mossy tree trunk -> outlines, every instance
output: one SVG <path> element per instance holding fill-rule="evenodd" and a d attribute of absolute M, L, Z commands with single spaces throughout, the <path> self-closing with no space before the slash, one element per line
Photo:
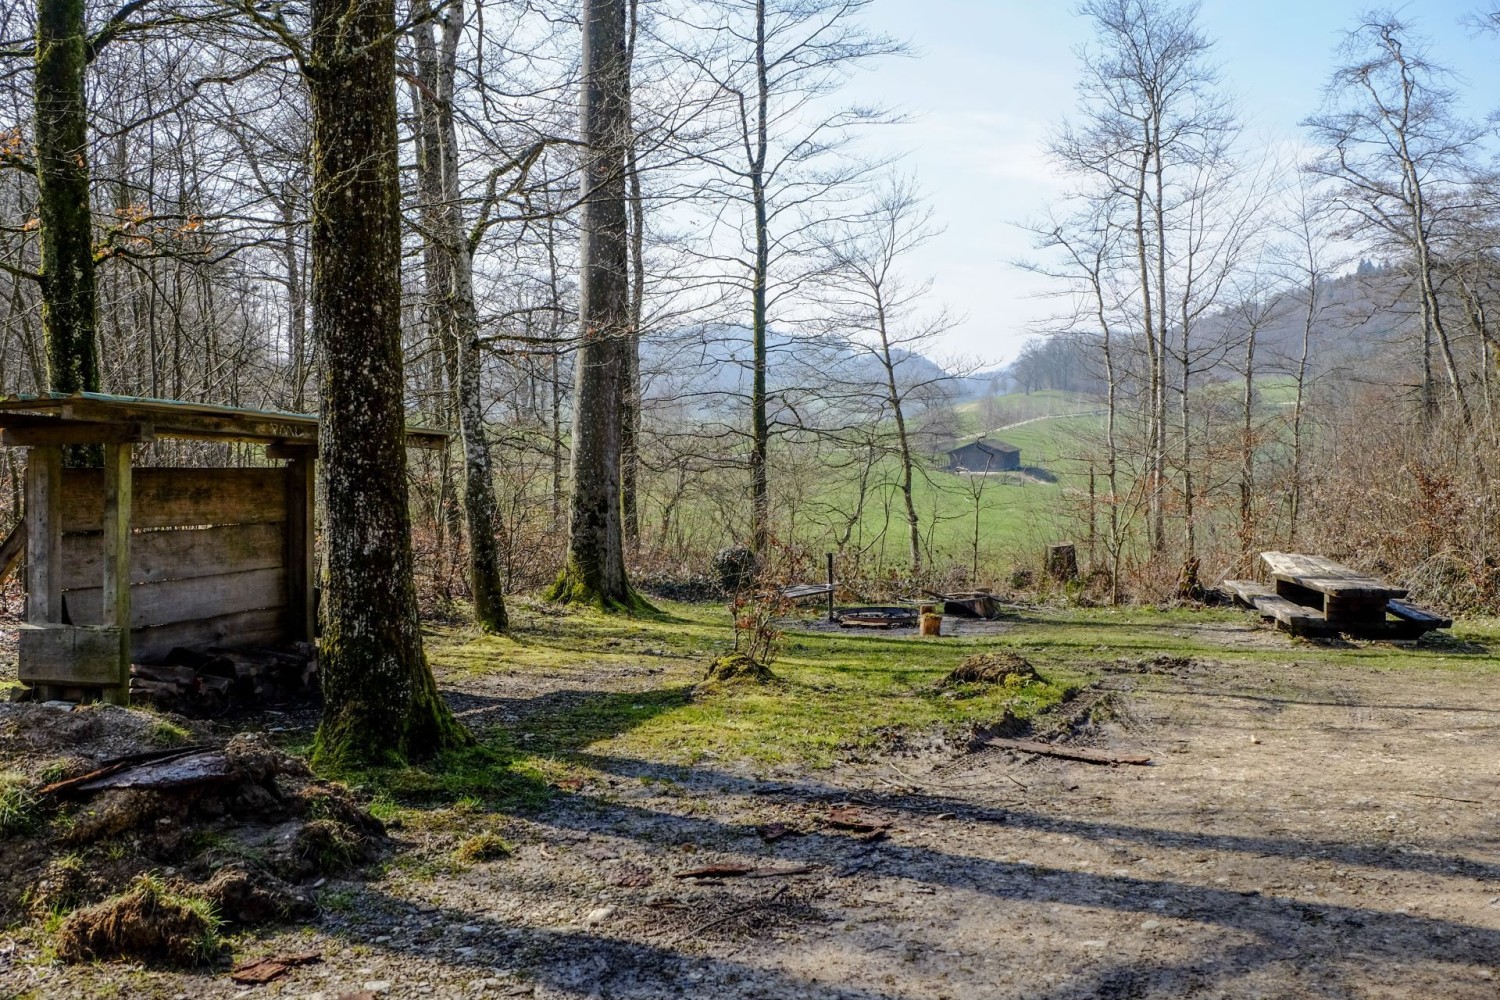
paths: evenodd
<path fill-rule="evenodd" d="M 95 334 L 95 282 L 87 140 L 85 77 L 88 59 L 84 0 L 38 0 L 34 92 L 35 138 L 35 170 L 37 178 L 42 298 L 41 321 L 46 352 L 48 389 L 59 392 L 99 391 L 100 385 Z"/>
<path fill-rule="evenodd" d="M 508 623 L 496 530 L 499 521 L 490 448 L 485 430 L 482 391 L 482 355 L 472 277 L 472 250 L 463 215 L 457 160 L 457 141 L 453 107 L 457 49 L 465 18 L 462 2 L 449 3 L 438 19 L 441 31 L 435 43 L 431 22 L 415 29 L 418 76 L 422 85 L 414 90 L 420 117 L 417 147 L 427 251 L 425 258 L 430 306 L 446 338 L 456 349 L 455 399 L 464 458 L 463 502 L 469 546 L 468 577 L 477 623 L 487 632 L 505 632 Z"/>
<path fill-rule="evenodd" d="M 313 114 L 311 253 L 313 331 L 325 354 L 321 373 L 320 456 L 325 477 L 327 570 L 320 672 L 326 705 L 314 752 L 318 764 L 337 769 L 394 762 L 466 742 L 468 738 L 440 697 L 423 653 L 413 578 L 404 435 L 403 366 L 400 333 L 400 226 L 395 79 L 395 0 L 312 0 L 310 56 L 307 75 Z"/>
<path fill-rule="evenodd" d="M 576 362 L 568 555 L 565 567 L 548 595 L 551 600 L 594 605 L 609 610 L 635 610 L 644 604 L 629 586 L 624 558 L 621 507 L 622 418 L 630 347 L 626 155 L 630 134 L 626 17 L 627 0 L 583 0 L 583 78 L 580 123 L 585 152 L 581 174 L 580 316 L 581 342 Z"/>

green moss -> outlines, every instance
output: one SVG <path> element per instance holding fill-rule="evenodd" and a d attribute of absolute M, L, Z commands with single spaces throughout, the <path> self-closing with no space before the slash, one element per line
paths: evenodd
<path fill-rule="evenodd" d="M 418 651 L 416 663 L 407 664 L 405 682 L 381 684 L 385 654 L 368 640 L 346 644 L 332 628 L 323 635 L 321 652 L 326 686 L 330 665 L 337 662 L 339 697 L 329 694 L 328 704 L 316 734 L 311 754 L 314 767 L 329 776 L 341 776 L 372 767 L 397 767 L 448 750 L 472 744 L 473 738 L 452 714 L 438 692 L 425 658 Z"/>
<path fill-rule="evenodd" d="M 193 735 L 189 730 L 166 719 L 160 718 L 154 721 L 149 736 L 149 741 L 154 745 L 167 748 L 184 745 L 192 741 Z"/>

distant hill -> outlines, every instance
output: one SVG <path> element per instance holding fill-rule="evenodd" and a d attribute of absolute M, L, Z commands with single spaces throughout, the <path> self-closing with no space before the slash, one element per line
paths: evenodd
<path fill-rule="evenodd" d="M 752 330 L 740 325 L 706 325 L 679 329 L 644 341 L 640 347 L 644 398 L 660 402 L 685 401 L 690 409 L 709 410 L 750 397 L 753 375 Z M 884 367 L 869 348 L 835 336 L 809 337 L 770 331 L 767 337 L 767 392 L 785 404 L 825 406 L 869 392 L 871 388 L 885 385 Z M 951 396 L 955 381 L 943 368 L 919 354 L 897 349 L 896 376 L 902 388 L 933 387 L 936 395 Z"/>

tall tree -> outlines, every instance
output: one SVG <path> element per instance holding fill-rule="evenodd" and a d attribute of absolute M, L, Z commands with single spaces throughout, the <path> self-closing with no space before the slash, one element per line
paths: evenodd
<path fill-rule="evenodd" d="M 897 487 L 906 524 L 910 571 L 915 577 L 922 569 L 921 531 L 915 496 L 919 452 L 910 422 L 915 410 L 953 376 L 944 371 L 934 377 L 916 375 L 914 361 L 953 325 L 947 314 L 922 315 L 922 307 L 931 287 L 931 282 L 908 283 L 898 271 L 906 258 L 939 234 L 913 183 L 894 177 L 877 194 L 866 217 L 843 228 L 829 239 L 828 270 L 823 276 L 824 299 L 836 329 L 846 330 L 855 336 L 855 344 L 876 361 L 883 383 L 879 388 L 883 413 L 894 422 L 894 440 L 890 449 L 898 465 Z"/>
<path fill-rule="evenodd" d="M 1206 168 L 1221 158 L 1238 127 L 1218 86 L 1218 75 L 1208 58 L 1212 44 L 1197 26 L 1197 4 L 1165 0 L 1088 0 L 1079 11 L 1093 23 L 1098 47 L 1083 54 L 1079 112 L 1052 143 L 1051 154 L 1066 169 L 1088 182 L 1087 197 L 1122 200 L 1129 205 L 1129 246 L 1137 286 L 1135 320 L 1146 351 L 1149 401 L 1147 463 L 1150 545 L 1159 552 L 1165 548 L 1166 468 L 1171 377 L 1168 368 L 1174 322 L 1170 312 L 1185 250 L 1197 235 L 1192 215 Z"/>
<path fill-rule="evenodd" d="M 607 610 L 637 610 L 646 604 L 629 586 L 625 565 L 621 511 L 621 463 L 622 423 L 631 345 L 627 208 L 627 147 L 631 139 L 627 47 L 627 0 L 583 0 L 583 74 L 580 117 L 583 151 L 580 175 L 580 341 L 575 368 L 568 554 L 564 568 L 548 594 L 550 600 L 596 605 Z"/>
<path fill-rule="evenodd" d="M 456 406 L 464 459 L 463 505 L 468 539 L 468 576 L 476 620 L 484 631 L 501 632 L 508 626 L 496 532 L 498 520 L 490 446 L 486 433 L 482 392 L 482 356 L 478 316 L 473 289 L 473 246 L 464 219 L 460 185 L 454 99 L 458 47 L 465 20 L 462 0 L 453 0 L 437 18 L 440 28 L 436 41 L 431 20 L 417 26 L 414 37 L 417 56 L 418 167 L 422 180 L 428 304 L 445 342 L 451 344 L 456 356 Z"/>
<path fill-rule="evenodd" d="M 440 697 L 423 652 L 412 571 L 413 558 L 406 470 L 400 276 L 401 248 L 395 71 L 396 26 L 394 0 L 311 0 L 311 42 L 303 62 L 312 104 L 311 308 L 314 337 L 322 347 L 320 455 L 326 486 L 326 578 L 320 668 L 326 707 L 313 754 L 321 764 L 340 768 L 395 761 L 464 743 L 469 738 Z"/>
<path fill-rule="evenodd" d="M 86 72 L 90 51 L 83 0 L 38 0 L 34 83 L 35 167 L 38 189 L 42 298 L 41 318 L 47 360 L 48 388 L 59 392 L 98 391 L 100 385 L 95 333 L 95 280 L 87 135 Z"/>

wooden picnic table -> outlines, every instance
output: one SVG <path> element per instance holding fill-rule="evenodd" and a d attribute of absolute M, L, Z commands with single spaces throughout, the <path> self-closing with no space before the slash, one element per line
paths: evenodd
<path fill-rule="evenodd" d="M 1378 579 L 1320 556 L 1270 551 L 1261 553 L 1261 558 L 1275 586 L 1277 595 L 1300 605 L 1321 610 L 1327 628 L 1350 632 L 1384 625 L 1388 601 L 1407 597 L 1408 589 L 1391 586 Z"/>
<path fill-rule="evenodd" d="M 1320 556 L 1270 551 L 1260 554 L 1274 589 L 1249 580 L 1226 580 L 1223 586 L 1241 602 L 1297 634 L 1347 634 L 1368 638 L 1415 638 L 1433 629 L 1451 627 L 1452 621 L 1403 601 L 1409 591 Z"/>

